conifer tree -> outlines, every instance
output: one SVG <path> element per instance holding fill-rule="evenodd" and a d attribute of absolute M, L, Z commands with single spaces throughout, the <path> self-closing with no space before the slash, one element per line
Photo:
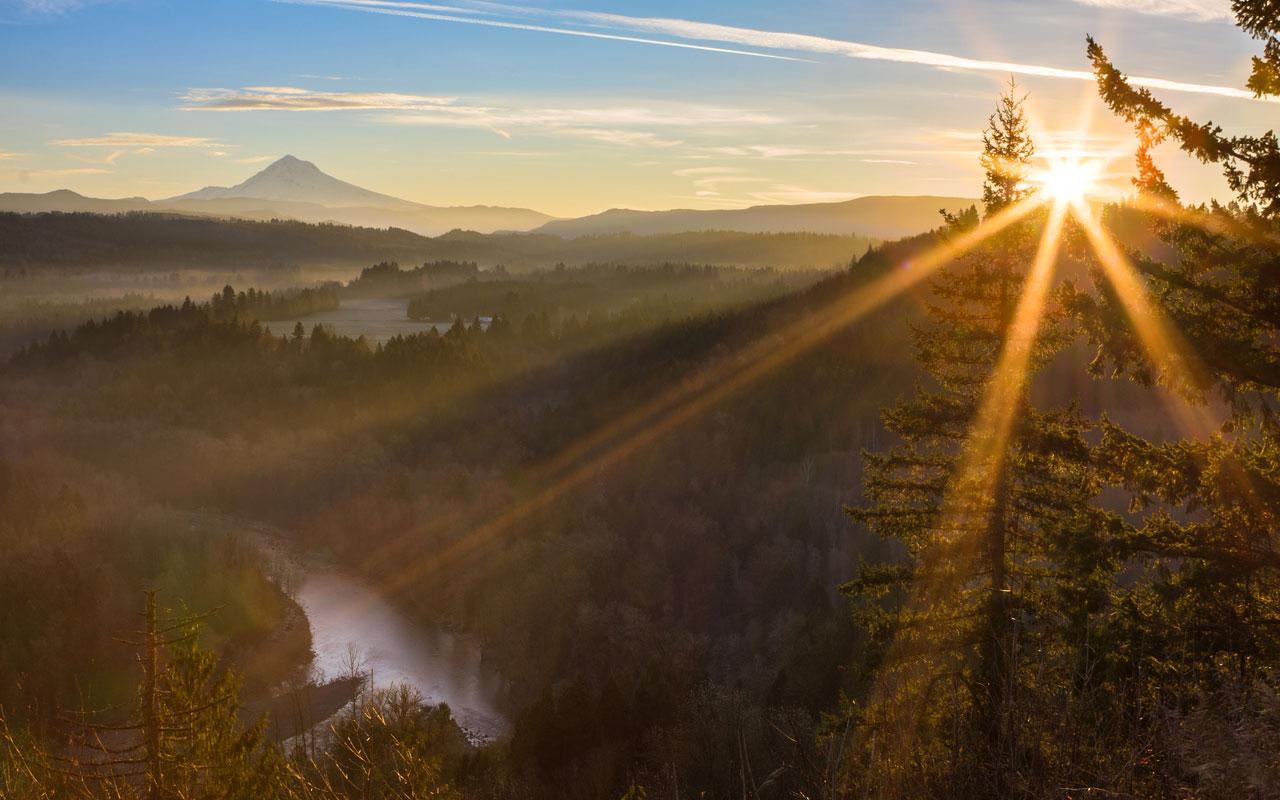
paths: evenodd
<path fill-rule="evenodd" d="M 139 639 L 123 642 L 137 646 L 141 673 L 136 712 L 126 722 L 104 724 L 93 715 L 75 714 L 63 718 L 67 743 L 62 752 L 51 752 L 34 742 L 19 742 L 0 717 L 0 752 L 0 778 L 11 772 L 23 777 L 26 792 L 32 797 L 136 798 L 140 800 L 211 797 L 239 800 L 280 795 L 287 768 L 279 752 L 264 741 L 265 721 L 247 727 L 239 717 L 239 678 L 218 664 L 217 657 L 199 647 L 200 618 L 187 618 L 166 624 L 157 609 L 156 592 L 148 590 Z"/>
<path fill-rule="evenodd" d="M 1134 562 L 1144 569 L 1127 589 L 1131 644 L 1115 661 L 1150 666 L 1123 674 L 1128 695 L 1152 706 L 1185 710 L 1208 703 L 1217 691 L 1274 691 L 1273 666 L 1280 657 L 1280 432 L 1274 412 L 1280 391 L 1280 144 L 1273 133 L 1227 135 L 1219 126 L 1180 116 L 1148 90 L 1132 86 L 1093 39 L 1087 41 L 1102 99 L 1119 116 L 1133 124 L 1138 135 L 1138 207 L 1172 256 L 1127 255 L 1161 316 L 1177 335 L 1177 352 L 1148 354 L 1102 269 L 1095 269 L 1095 291 L 1071 293 L 1067 301 L 1098 349 L 1097 370 L 1110 368 L 1144 383 L 1163 381 L 1199 403 L 1216 394 L 1230 406 L 1231 416 L 1217 432 L 1191 431 L 1180 441 L 1155 442 L 1107 424 L 1098 454 L 1111 483 L 1129 492 L 1137 519 L 1131 538 Z M 1170 139 L 1198 161 L 1219 166 L 1237 199 L 1233 204 L 1185 208 L 1151 157 L 1152 148 Z M 1280 95 L 1280 6 L 1268 0 L 1235 0 L 1232 5 L 1241 29 L 1265 43 L 1262 55 L 1254 59 L 1248 86 L 1260 97 Z"/>
<path fill-rule="evenodd" d="M 983 133 L 983 151 L 979 160 L 985 172 L 982 201 L 989 216 L 1012 204 L 1024 199 L 1028 195 L 1027 175 L 1030 163 L 1035 153 L 1035 146 L 1030 135 L 1023 107 L 1024 100 L 1017 95 L 1018 87 L 1011 79 L 1008 90 L 999 97 L 997 108 L 990 118 L 988 127 Z"/>
<path fill-rule="evenodd" d="M 1105 597 L 1092 586 L 1100 573 L 1077 569 L 1084 541 L 1106 526 L 1087 505 L 1098 489 L 1089 461 L 1085 422 L 1075 408 L 1038 409 L 1029 402 L 1028 378 L 1007 402 L 1013 403 L 1011 431 L 981 470 L 984 487 L 975 489 L 960 469 L 967 449 L 993 432 L 978 430 L 980 409 L 1003 351 L 1010 346 L 1030 346 L 1028 370 L 1039 370 L 1068 341 L 1059 312 L 1047 313 L 1033 342 L 1014 342 L 1011 329 L 1018 300 L 1035 257 L 1043 216 L 1031 215 L 949 266 L 933 283 L 927 324 L 912 328 L 918 361 L 936 385 L 886 411 L 885 424 L 901 443 L 887 452 L 866 454 L 866 506 L 850 513 L 881 536 L 901 543 L 906 561 L 868 567 L 845 590 L 860 598 L 879 646 L 875 689 L 860 722 L 878 741 L 861 749 L 870 756 L 863 773 L 864 791 L 910 796 L 931 790 L 932 781 L 946 781 L 952 789 L 1005 793 L 1017 765 L 1036 756 L 1035 745 L 1019 731 L 1028 701 L 1024 668 L 1030 653 L 1061 652 L 1094 608 L 1086 598 Z M 985 199 L 988 215 L 1024 200 L 1030 191 L 1025 180 L 1034 148 L 1015 86 L 1002 97 L 984 136 Z M 947 218 L 951 234 L 976 222 L 975 214 Z M 864 602 L 889 591 L 891 600 L 883 605 Z M 1053 647 L 1042 640 L 1056 635 Z"/>

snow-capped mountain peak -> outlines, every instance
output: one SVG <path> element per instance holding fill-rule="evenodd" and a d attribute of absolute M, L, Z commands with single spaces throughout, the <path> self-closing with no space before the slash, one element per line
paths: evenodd
<path fill-rule="evenodd" d="M 175 201 L 239 198 L 308 203 L 332 208 L 361 207 L 400 209 L 416 207 L 418 204 L 364 189 L 333 177 L 320 170 L 314 163 L 287 154 L 240 184 L 230 187 L 209 187 L 171 199 Z"/>

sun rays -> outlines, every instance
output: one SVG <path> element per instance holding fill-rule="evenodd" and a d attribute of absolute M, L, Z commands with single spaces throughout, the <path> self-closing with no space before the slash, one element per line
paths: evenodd
<path fill-rule="evenodd" d="M 1190 346 L 1148 300 L 1145 281 L 1102 224 L 1100 205 L 1118 196 L 1109 172 L 1118 154 L 1090 148 L 1087 134 L 1083 133 L 1040 155 L 1026 176 L 1025 199 L 986 217 L 972 229 L 948 229 L 940 244 L 822 302 L 813 311 L 763 329 L 735 351 L 710 359 L 653 397 L 640 399 L 523 471 L 513 485 L 522 487 L 505 501 L 468 512 L 449 513 L 403 533 L 370 555 L 391 591 L 411 592 L 414 586 L 447 581 L 490 550 L 536 530 L 547 511 L 602 479 L 607 473 L 789 365 L 838 333 L 928 280 L 932 275 L 1015 225 L 1026 225 L 1039 239 L 1025 248 L 1034 251 L 1011 301 L 1005 335 L 940 498 L 938 526 L 945 535 L 930 559 L 938 568 L 923 571 L 908 591 L 904 614 L 962 608 L 982 586 L 978 531 L 991 519 L 1001 477 L 1008 466 L 1010 436 L 1017 430 L 1045 317 L 1052 302 L 1059 264 L 1068 241 L 1089 247 L 1123 308 L 1154 369 L 1171 383 L 1196 381 L 1196 361 Z M 907 746 L 925 705 L 921 687 L 929 683 L 922 666 L 880 671 L 871 687 L 870 702 L 885 704 L 904 725 L 880 732 L 880 752 Z M 948 657 L 925 627 L 903 626 L 889 653 L 934 648 L 940 660 Z M 1193 435 L 1208 436 L 1211 422 L 1204 413 L 1183 407 L 1172 409 L 1176 423 Z"/>
<path fill-rule="evenodd" d="M 523 500 L 469 526 L 443 551 L 405 561 L 405 565 L 389 580 L 396 589 L 445 569 L 623 460 L 697 418 L 701 414 L 768 375 L 933 275 L 938 269 L 1041 208 L 1044 201 L 1037 199 L 994 213 L 975 228 L 955 234 L 945 242 L 861 286 L 828 301 L 816 311 L 784 327 L 760 336 L 738 353 L 723 358 L 611 422 L 589 432 L 530 470 L 535 486 Z"/>
<path fill-rule="evenodd" d="M 1010 467 L 1011 437 L 1019 436 L 1039 341 L 1052 306 L 1064 250 L 1091 252 L 1107 285 L 1098 287 L 1115 295 L 1152 369 L 1166 384 L 1203 386 L 1194 349 L 1148 297 L 1147 282 L 1105 227 L 1101 210 L 1120 193 L 1109 183 L 1116 154 L 1090 148 L 1084 133 L 1042 154 L 1026 173 L 1025 198 L 987 217 L 971 228 L 949 227 L 937 246 L 902 261 L 879 275 L 843 289 L 809 311 L 780 323 L 763 315 L 758 334 L 732 352 L 707 358 L 653 397 L 640 398 L 521 472 L 511 484 L 517 487 L 505 500 L 476 509 L 454 511 L 402 532 L 369 557 L 390 591 L 411 593 L 415 587 L 445 582 L 555 518 L 547 512 L 594 488 L 613 470 L 798 360 L 841 331 L 924 283 L 938 272 L 1016 225 L 1021 265 L 993 365 L 966 420 L 967 434 L 956 444 L 954 466 L 942 480 L 936 515 L 927 523 L 940 533 L 902 597 L 901 618 L 882 665 L 871 678 L 865 711 L 869 722 L 858 734 L 876 737 L 865 745 L 888 765 L 900 762 L 919 738 L 931 693 L 941 691 L 938 675 L 958 674 L 962 667 L 955 645 L 932 621 L 969 613 L 985 599 L 983 531 L 996 516 L 1002 478 Z M 1205 439 L 1215 431 L 1208 412 L 1173 398 L 1167 411 L 1184 433 Z M 1185 220 L 1174 202 L 1146 209 L 1165 218 Z M 1243 470 L 1231 469 L 1231 476 L 1245 481 Z"/>
<path fill-rule="evenodd" d="M 1151 357 L 1165 369 L 1182 369 L 1187 360 L 1170 356 L 1181 347 L 1142 296 L 1140 281 L 1094 215 L 1095 205 L 1109 193 L 1102 184 L 1108 161 L 1068 152 L 1044 157 L 1045 167 L 1028 175 L 1031 192 L 1025 200 L 988 217 L 972 230 L 952 234 L 945 242 L 869 282 L 833 298 L 811 314 L 761 336 L 736 353 L 716 360 L 667 390 L 582 435 L 526 471 L 522 482 L 529 487 L 520 499 L 479 519 L 450 517 L 450 530 L 437 530 L 449 544 L 437 552 L 406 559 L 388 581 L 399 589 L 429 577 L 438 578 L 458 563 L 625 460 L 806 353 L 836 333 L 926 280 L 941 268 L 1012 225 L 1046 209 L 1039 248 L 1018 301 L 1008 341 L 991 378 L 970 437 L 957 481 L 982 486 L 998 474 L 1003 449 L 1019 408 L 1013 401 L 1026 384 L 1030 356 L 1053 283 L 1064 232 L 1069 221 L 1080 226 L 1133 315 Z M 419 532 L 410 531 L 391 545 L 389 552 L 412 546 Z"/>
<path fill-rule="evenodd" d="M 1108 194 L 1101 182 L 1108 162 L 1081 158 L 1077 153 L 1047 156 L 1048 166 L 1027 176 L 1035 198 L 1051 207 L 1034 260 L 1028 271 L 1000 356 L 982 394 L 979 407 L 942 494 L 937 525 L 941 538 L 922 555 L 922 565 L 908 589 L 899 624 L 883 666 L 874 677 L 867 706 L 868 723 L 862 727 L 865 744 L 878 754 L 887 781 L 894 782 L 893 771 L 911 751 L 932 692 L 941 691 L 936 682 L 958 674 L 949 660 L 955 656 L 946 641 L 934 641 L 927 620 L 937 616 L 952 621 L 965 613 L 976 592 L 1001 592 L 983 562 L 984 532 L 999 511 L 1010 438 L 1023 407 L 1034 346 L 1040 331 L 1067 223 L 1076 226 L 1102 269 L 1102 275 L 1119 301 L 1145 355 L 1164 385 L 1203 388 L 1203 370 L 1192 346 L 1149 300 L 1146 282 L 1101 222 L 1100 201 Z M 1168 408 L 1183 433 L 1204 440 L 1214 434 L 1214 423 L 1205 407 L 1174 398 Z M 1252 497 L 1248 475 L 1233 458 L 1226 458 L 1227 473 Z M 1166 203 L 1159 209 L 1166 218 L 1180 219 L 1175 206 Z M 929 657 L 924 660 L 905 658 L 914 652 Z"/>

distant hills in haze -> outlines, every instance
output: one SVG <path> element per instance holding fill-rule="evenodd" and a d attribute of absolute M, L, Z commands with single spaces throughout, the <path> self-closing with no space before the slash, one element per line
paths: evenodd
<path fill-rule="evenodd" d="M 257 220 L 287 219 L 313 223 L 333 223 L 372 228 L 397 228 L 432 237 L 458 228 L 486 233 L 502 230 L 529 230 L 555 218 L 529 209 L 486 206 L 442 207 L 420 204 L 367 190 L 330 176 L 311 163 L 287 155 L 240 184 L 230 187 L 208 187 L 169 199 L 152 201 L 145 198 L 103 199 L 89 198 L 64 189 L 44 194 L 0 193 L 0 210 L 21 213 L 60 212 L 118 213 L 139 212 L 172 213 Z"/>
<path fill-rule="evenodd" d="M 213 217 L 135 212 L 111 217 L 96 213 L 55 213 L 21 214 L 0 212 L 0 275 L 27 270 L 108 270 L 114 272 L 189 269 L 272 269 L 282 267 L 329 266 L 354 267 L 392 260 L 406 265 L 443 260 L 474 262 L 485 268 L 501 265 L 513 270 L 548 268 L 560 263 L 648 265 L 686 263 L 795 269 L 840 267 L 864 253 L 873 242 L 863 237 L 799 233 L 761 234 L 720 231 L 641 236 L 618 234 L 566 239 L 548 234 L 482 234 L 458 230 L 432 239 L 401 229 L 378 229 L 284 221 L 227 220 Z"/>
<path fill-rule="evenodd" d="M 793 205 L 767 205 L 728 210 L 693 210 L 639 211 L 616 209 L 576 219 L 557 220 L 546 223 L 535 231 L 570 238 L 582 236 L 621 233 L 646 235 L 715 230 L 755 233 L 800 231 L 821 234 L 866 236 L 879 239 L 894 239 L 917 234 L 938 227 L 942 221 L 939 210 L 958 211 L 975 204 L 974 199 L 942 196 L 870 196 L 842 202 Z"/>
<path fill-rule="evenodd" d="M 329 175 L 310 162 L 287 155 L 241 183 L 228 187 L 208 187 L 161 201 L 143 198 L 97 199 L 63 189 L 43 194 L 0 193 L 0 212 L 34 213 L 49 212 L 109 214 L 147 212 L 255 220 L 285 219 L 311 223 L 333 223 L 370 228 L 397 228 L 426 236 L 437 236 L 457 229 L 481 233 L 532 232 L 566 238 L 621 234 L 642 236 L 711 231 L 747 233 L 807 233 L 892 239 L 924 232 L 940 225 L 939 208 L 955 211 L 973 204 L 973 199 L 930 196 L 876 196 L 835 203 L 760 206 L 730 210 L 640 211 L 617 209 L 575 219 L 558 219 L 530 209 L 489 206 L 446 207 L 425 205 L 368 190 Z"/>

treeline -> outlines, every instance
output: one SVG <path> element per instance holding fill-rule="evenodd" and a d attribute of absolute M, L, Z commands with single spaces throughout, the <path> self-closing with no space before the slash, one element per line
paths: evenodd
<path fill-rule="evenodd" d="M 357 296 L 404 296 L 428 289 L 450 285 L 479 277 L 480 273 L 479 266 L 473 262 L 435 261 L 425 263 L 418 267 L 405 269 L 393 262 L 383 262 L 364 268 L 358 276 L 346 286 L 348 293 Z"/>
<path fill-rule="evenodd" d="M 112 314 L 120 310 L 143 310 L 156 306 L 159 301 L 152 295 L 133 292 L 115 296 L 78 300 L 56 301 L 45 300 L 18 302 L 7 307 L 0 307 L 0 359 L 6 358 L 17 348 L 46 336 L 53 330 L 73 328 L 88 319 Z"/>
<path fill-rule="evenodd" d="M 434 239 L 441 257 L 478 262 L 483 266 L 505 265 L 510 270 L 549 269 L 560 263 L 575 265 L 616 263 L 637 266 L 688 263 L 786 269 L 827 269 L 846 266 L 866 251 L 876 240 L 866 237 L 802 233 L 745 233 L 729 231 L 695 231 L 682 233 L 646 235 L 616 234 L 563 239 L 556 236 L 537 234 L 486 235 L 457 231 Z"/>
<path fill-rule="evenodd" d="M 824 269 L 845 265 L 868 249 L 874 240 L 863 237 L 797 233 L 757 234 L 713 231 L 651 236 L 611 235 L 567 240 L 547 234 L 485 234 L 457 231 L 431 239 L 398 229 L 374 229 L 279 220 L 263 222 L 142 213 L 111 215 L 46 213 L 36 214 L 0 213 L 0 274 L 19 274 L 41 269 L 163 270 L 338 265 L 392 261 L 403 263 L 440 262 L 475 263 L 488 269 L 501 264 L 512 270 L 545 269 L 560 263 L 626 263 L 630 264 L 699 263 L 792 269 Z"/>
<path fill-rule="evenodd" d="M 87 320 L 109 316 L 119 311 L 140 312 L 159 306 L 159 301 L 150 294 L 130 293 L 118 296 L 69 301 L 44 301 L 22 302 L 0 310 L 0 359 L 6 359 L 22 346 L 45 338 L 53 331 L 69 331 Z M 318 287 L 269 291 L 251 287 L 238 293 L 228 285 L 209 300 L 213 309 L 219 316 L 239 316 L 264 322 L 295 319 L 320 312 L 334 310 L 340 306 L 340 285 L 334 281 Z"/>
<path fill-rule="evenodd" d="M 340 302 L 337 285 L 282 291 L 259 291 L 253 287 L 238 293 L 228 284 L 220 293 L 214 295 L 209 302 L 210 309 L 215 316 L 222 317 L 247 316 L 263 321 L 288 320 L 324 311 L 338 309 Z"/>
<path fill-rule="evenodd" d="M 903 297 L 790 360 L 767 380 L 747 384 L 682 425 L 664 426 L 683 406 L 634 422 L 633 413 L 685 386 L 744 367 L 738 355 L 763 342 L 795 340 L 828 310 L 937 240 L 928 236 L 911 246 L 873 251 L 852 270 L 799 291 L 712 313 L 682 314 L 672 291 L 669 316 L 632 318 L 644 302 L 609 317 L 615 333 L 592 338 L 585 320 L 535 313 L 521 320 L 457 321 L 448 333 L 402 337 L 377 348 L 316 329 L 271 334 L 255 320 L 215 315 L 210 304 L 173 306 L 93 325 L 30 351 L 10 367 L 0 388 L 5 407 L 22 409 L 43 443 L 182 507 L 218 508 L 284 525 L 414 609 L 424 621 L 452 623 L 477 634 L 506 680 L 515 730 L 510 740 L 482 752 L 492 769 L 468 797 L 594 798 L 620 796 L 634 785 L 652 794 L 702 791 L 709 797 L 740 797 L 743 769 L 772 777 L 772 793 L 821 795 L 854 759 L 822 734 L 838 693 L 867 697 L 861 658 L 874 631 L 858 627 L 836 590 L 859 560 L 884 561 L 900 551 L 860 530 L 851 535 L 841 505 L 859 503 L 860 450 L 886 444 L 878 409 L 912 392 L 921 375 L 911 358 L 907 324 L 918 298 Z M 663 271 L 635 271 L 618 281 L 656 282 Z"/>
<path fill-rule="evenodd" d="M 429 320 L 501 316 L 518 321 L 531 314 L 593 326 L 609 316 L 633 306 L 673 304 L 689 314 L 727 308 L 777 295 L 819 277 L 820 273 L 780 272 L 775 270 L 670 263 L 652 266 L 607 265 L 593 264 L 572 268 L 561 264 L 554 269 L 513 276 L 495 270 L 487 279 L 426 291 L 411 297 L 407 312 L 410 319 Z"/>
<path fill-rule="evenodd" d="M 207 367 L 224 363 L 231 370 L 237 362 L 248 376 L 252 367 L 268 370 L 286 366 L 296 370 L 282 377 L 285 383 L 310 377 L 325 383 L 338 379 L 342 385 L 353 385 L 382 371 L 427 380 L 441 378 L 420 368 L 460 369 L 480 364 L 481 357 L 476 347 L 481 340 L 502 339 L 509 326 L 470 326 L 461 320 L 442 336 L 433 327 L 412 336 L 398 336 L 382 345 L 370 346 L 363 338 L 356 340 L 335 336 L 318 324 L 307 334 L 300 321 L 290 335 L 275 336 L 254 317 L 239 314 L 241 293 L 228 292 L 201 306 L 189 300 L 180 305 L 163 305 L 144 312 L 119 312 L 113 317 L 85 323 L 69 333 L 55 331 L 47 340 L 27 346 L 13 356 L 10 363 L 21 368 L 54 367 L 86 357 L 125 363 L 153 356 L 208 358 Z"/>
<path fill-rule="evenodd" d="M 261 268 L 275 266 L 368 263 L 380 260 L 418 260 L 431 249 L 430 240 L 399 229 L 380 230 L 329 224 L 311 224 L 281 220 L 263 222 L 142 213 L 113 215 L 48 213 L 34 214 L 0 213 L 0 272 L 37 268 L 60 268 L 154 270 L 221 268 Z"/>

